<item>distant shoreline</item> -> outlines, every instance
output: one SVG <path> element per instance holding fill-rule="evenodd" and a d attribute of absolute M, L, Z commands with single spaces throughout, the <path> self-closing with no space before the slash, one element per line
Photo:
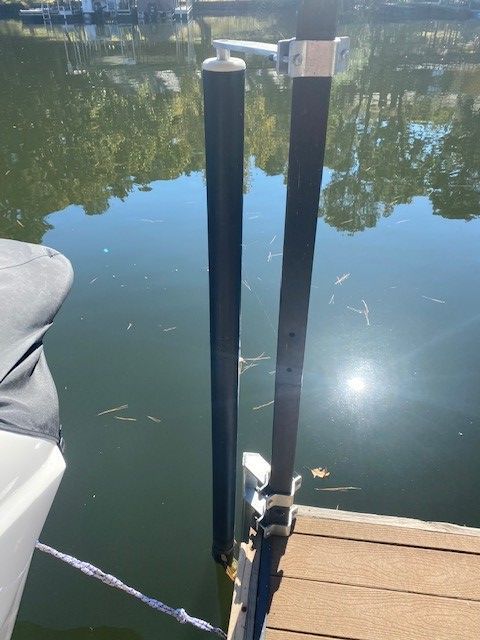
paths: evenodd
<path fill-rule="evenodd" d="M 374 19 L 397 21 L 431 19 L 468 19 L 474 17 L 480 13 L 480 0 L 478 0 L 478 7 L 456 6 L 445 4 L 440 5 L 432 2 L 379 2 L 359 9 L 352 0 L 343 0 L 343 8 L 342 15 L 344 19 L 361 12 Z M 193 16 L 218 16 L 250 14 L 254 14 L 266 9 L 278 11 L 291 10 L 295 8 L 297 0 L 199 0 L 193 4 Z M 20 19 L 19 10 L 41 6 L 39 1 L 23 2 L 0 2 L 0 19 Z"/>

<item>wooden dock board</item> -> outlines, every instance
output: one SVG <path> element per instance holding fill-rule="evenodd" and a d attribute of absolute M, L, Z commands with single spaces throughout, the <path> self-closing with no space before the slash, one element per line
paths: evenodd
<path fill-rule="evenodd" d="M 245 625 L 234 635 L 229 632 L 229 639 L 244 640 L 381 640 L 480 640 L 480 530 L 443 523 L 431 523 L 410 519 L 301 507 L 296 522 L 294 532 L 289 539 L 275 538 L 270 542 L 270 570 L 264 580 L 242 589 L 244 608 L 252 613 L 260 591 L 269 591 L 269 595 L 264 634 L 254 638 L 251 624 L 248 633 Z"/>

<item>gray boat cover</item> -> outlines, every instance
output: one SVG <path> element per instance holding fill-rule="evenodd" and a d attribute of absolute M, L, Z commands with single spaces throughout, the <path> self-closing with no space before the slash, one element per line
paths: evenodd
<path fill-rule="evenodd" d="M 73 279 L 73 272 L 70 262 L 60 253 L 47 247 L 0 238 L 0 429 L 60 441 L 60 430 L 58 400 L 56 389 L 45 358 L 42 340 L 70 289 Z"/>

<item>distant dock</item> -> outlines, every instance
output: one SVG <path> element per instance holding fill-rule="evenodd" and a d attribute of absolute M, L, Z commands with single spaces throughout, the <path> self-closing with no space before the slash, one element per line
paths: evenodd
<path fill-rule="evenodd" d="M 460 2 L 453 0 L 444 0 L 439 2 L 421 1 L 396 1 L 379 3 L 369 7 L 365 4 L 360 3 L 360 9 L 372 16 L 393 20 L 416 19 L 465 19 L 475 15 L 468 2 Z M 288 9 L 294 9 L 299 5 L 299 0 L 194 0 L 193 5 L 193 14 L 198 15 L 218 16 L 225 15 L 231 15 L 254 14 L 260 11 L 276 11 Z M 342 0 L 340 13 L 350 16 L 358 12 L 359 8 L 352 0 Z"/>
<path fill-rule="evenodd" d="M 206 15 L 211 16 L 232 15 L 253 14 L 262 11 L 275 11 L 298 7 L 298 0 L 196 0 L 193 5 L 193 10 L 196 15 Z"/>

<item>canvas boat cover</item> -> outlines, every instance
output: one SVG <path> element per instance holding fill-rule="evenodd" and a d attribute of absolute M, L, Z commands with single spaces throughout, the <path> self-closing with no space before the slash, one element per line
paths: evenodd
<path fill-rule="evenodd" d="M 42 340 L 70 289 L 73 279 L 71 263 L 60 253 L 47 247 L 0 238 L 0 429 L 60 441 L 60 428 L 57 392 L 45 358 Z"/>

